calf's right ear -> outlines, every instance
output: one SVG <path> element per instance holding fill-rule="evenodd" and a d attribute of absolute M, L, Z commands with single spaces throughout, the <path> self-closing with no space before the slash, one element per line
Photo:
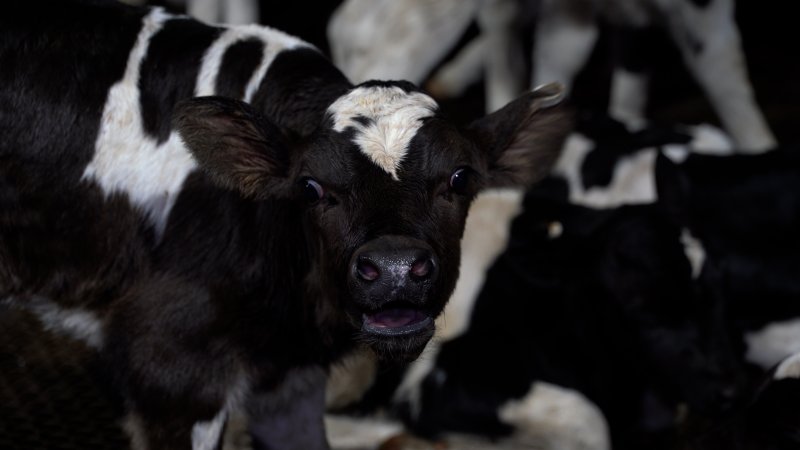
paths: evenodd
<path fill-rule="evenodd" d="M 173 117 L 173 125 L 200 166 L 216 184 L 222 187 L 238 191 L 246 197 L 256 199 L 287 196 L 290 188 L 288 178 L 290 159 L 289 149 L 280 130 L 264 118 L 247 103 L 223 97 L 210 96 L 193 98 L 179 103 Z"/>
<path fill-rule="evenodd" d="M 486 187 L 528 187 L 548 174 L 560 154 L 565 139 L 572 127 L 572 117 L 561 104 L 564 94 L 564 87 L 558 83 L 552 83 L 540 87 L 519 97 L 499 110 L 473 122 L 468 128 L 477 144 L 486 155 L 489 171 Z"/>

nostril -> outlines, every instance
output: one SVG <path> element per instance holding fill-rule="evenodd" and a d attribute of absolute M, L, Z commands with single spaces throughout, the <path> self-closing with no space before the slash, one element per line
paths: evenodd
<path fill-rule="evenodd" d="M 360 278 L 366 281 L 374 281 L 380 276 L 380 272 L 374 263 L 364 258 L 359 258 L 356 265 L 356 270 L 359 277 Z"/>
<path fill-rule="evenodd" d="M 412 276 L 420 279 L 424 278 L 428 278 L 433 269 L 433 262 L 431 258 L 427 257 L 416 261 L 411 265 L 410 271 Z"/>

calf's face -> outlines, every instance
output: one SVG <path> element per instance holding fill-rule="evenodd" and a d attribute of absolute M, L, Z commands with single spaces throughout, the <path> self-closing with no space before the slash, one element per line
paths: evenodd
<path fill-rule="evenodd" d="M 434 333 L 434 318 L 441 312 L 454 287 L 458 274 L 460 243 L 470 203 L 479 190 L 489 187 L 529 185 L 545 174 L 557 156 L 568 127 L 562 111 L 551 107 L 560 96 L 560 87 L 552 85 L 533 91 L 461 131 L 441 117 L 435 101 L 406 82 L 368 82 L 352 89 L 329 106 L 324 119 L 313 134 L 301 142 L 287 143 L 286 135 L 244 103 L 217 97 L 195 98 L 180 105 L 174 124 L 203 169 L 220 185 L 235 189 L 256 201 L 279 197 L 299 204 L 311 265 L 308 280 L 325 296 L 322 307 L 348 323 L 360 339 L 372 345 L 380 356 L 404 359 L 415 357 Z"/>

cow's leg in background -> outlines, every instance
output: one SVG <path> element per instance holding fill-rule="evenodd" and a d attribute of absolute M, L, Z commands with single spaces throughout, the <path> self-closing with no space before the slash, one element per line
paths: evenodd
<path fill-rule="evenodd" d="M 597 39 L 599 30 L 596 21 L 592 2 L 585 0 L 570 1 L 558 0 L 542 0 L 536 29 L 533 54 L 532 85 L 537 86 L 544 83 L 555 81 L 563 83 L 569 91 L 575 76 L 588 60 Z"/>
<path fill-rule="evenodd" d="M 734 0 L 715 0 L 708 2 L 694 2 L 687 0 L 668 2 L 665 14 L 670 32 L 692 74 L 706 93 L 727 132 L 731 134 L 738 150 L 748 152 L 757 152 L 767 150 L 775 146 L 776 142 L 755 100 L 753 90 L 749 82 L 745 58 L 742 49 L 740 35 L 734 19 Z"/>
<path fill-rule="evenodd" d="M 463 47 L 454 58 L 443 65 L 432 75 L 425 85 L 426 90 L 437 99 L 455 98 L 463 94 L 470 85 L 479 81 L 484 74 L 484 69 L 488 42 L 485 35 L 479 35 Z"/>
<path fill-rule="evenodd" d="M 647 27 L 620 26 L 615 30 L 617 63 L 612 74 L 608 112 L 610 116 L 626 124 L 630 130 L 637 130 L 646 126 L 645 111 L 647 104 L 649 85 L 649 71 L 653 49 L 652 29 Z"/>
<path fill-rule="evenodd" d="M 456 56 L 442 66 L 430 78 L 426 87 L 436 98 L 451 98 L 459 96 L 472 84 L 485 77 L 486 95 L 485 103 L 487 112 L 495 111 L 517 96 L 525 87 L 525 76 L 524 57 L 519 27 L 520 4 L 515 0 L 487 0 L 482 2 L 476 17 L 481 33 L 462 48 Z"/>
<path fill-rule="evenodd" d="M 517 0 L 486 0 L 482 4 L 477 17 L 478 23 L 486 41 L 484 69 L 486 80 L 486 111 L 491 112 L 500 108 L 518 96 L 524 87 L 524 59 L 522 45 L 516 23 L 520 9 Z"/>

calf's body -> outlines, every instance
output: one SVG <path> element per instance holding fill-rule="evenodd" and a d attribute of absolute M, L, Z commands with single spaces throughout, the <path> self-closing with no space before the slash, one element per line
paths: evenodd
<path fill-rule="evenodd" d="M 315 385 L 319 369 L 359 343 L 370 345 L 382 358 L 405 361 L 416 356 L 433 333 L 433 318 L 441 311 L 457 279 L 460 239 L 471 198 L 484 186 L 527 185 L 540 177 L 554 160 L 565 130 L 557 108 L 548 108 L 560 92 L 552 86 L 527 94 L 501 111 L 460 130 L 442 118 L 434 101 L 409 83 L 374 81 L 354 87 L 310 45 L 277 31 L 255 26 L 219 28 L 161 11 L 93 1 L 37 4 L 13 1 L 5 4 L 0 25 L 0 130 L 0 302 L 35 313 L 46 327 L 97 349 L 105 366 L 104 374 L 125 400 L 125 428 L 135 448 L 214 448 L 229 412 L 245 406 L 258 393 L 258 411 L 277 417 L 294 406 L 320 414 L 314 421 L 321 427 L 321 397 Z M 273 445 L 263 427 L 253 433 L 262 445 Z M 326 447 L 321 435 L 295 445 Z"/>

